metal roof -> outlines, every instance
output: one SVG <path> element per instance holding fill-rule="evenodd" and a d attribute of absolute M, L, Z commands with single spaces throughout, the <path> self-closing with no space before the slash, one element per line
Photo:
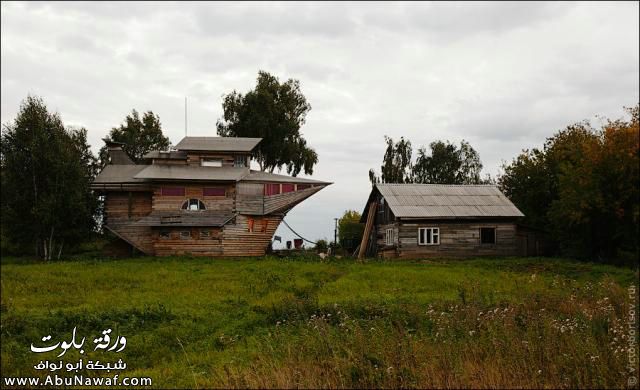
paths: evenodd
<path fill-rule="evenodd" d="M 285 175 L 275 174 L 266 172 L 251 170 L 249 175 L 244 177 L 241 181 L 270 182 L 275 182 L 305 184 L 332 184 L 329 182 L 327 182 L 304 178 L 287 176 Z"/>
<path fill-rule="evenodd" d="M 500 190 L 495 185 L 450 185 L 428 184 L 377 184 L 376 188 L 382 195 L 396 217 L 403 218 L 454 218 L 477 217 L 520 217 L 524 216 Z"/>
<path fill-rule="evenodd" d="M 210 210 L 194 211 L 180 210 L 178 211 L 155 211 L 137 221 L 130 224 L 134 226 L 157 226 L 161 227 L 184 226 L 223 226 L 236 215 L 232 213 Z"/>
<path fill-rule="evenodd" d="M 124 165 L 108 164 L 104 168 L 97 176 L 94 180 L 95 185 L 96 184 L 125 183 L 136 183 L 143 182 L 142 179 L 133 177 L 136 175 L 149 166 L 150 165 L 142 165 L 128 164 Z"/>
<path fill-rule="evenodd" d="M 232 167 L 208 167 L 184 165 L 153 165 L 146 165 L 144 169 L 135 175 L 134 178 L 139 179 L 162 180 L 173 180 L 230 181 L 237 181 L 249 174 L 248 168 Z"/>
<path fill-rule="evenodd" d="M 178 150 L 204 151 L 227 152 L 251 152 L 263 138 L 220 137 L 194 137 L 186 136 L 174 148 Z"/>

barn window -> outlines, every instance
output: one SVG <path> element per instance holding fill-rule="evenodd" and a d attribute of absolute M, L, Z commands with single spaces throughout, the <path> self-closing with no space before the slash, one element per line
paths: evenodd
<path fill-rule="evenodd" d="M 180 238 L 184 240 L 191 239 L 191 235 L 190 231 L 186 230 L 188 231 L 181 231 L 180 234 Z"/>
<path fill-rule="evenodd" d="M 206 209 L 205 205 L 201 200 L 197 199 L 189 199 L 189 200 L 183 203 L 182 208 L 184 210 L 195 211 L 204 210 Z"/>
<path fill-rule="evenodd" d="M 223 160 L 219 158 L 214 158 L 216 159 L 202 159 L 201 162 L 201 166 L 206 167 L 222 167 L 223 163 Z"/>
<path fill-rule="evenodd" d="M 428 228 L 419 228 L 418 237 L 418 245 L 440 245 L 439 236 L 439 228 L 430 227 Z"/>
<path fill-rule="evenodd" d="M 161 195 L 164 196 L 185 196 L 185 188 L 183 187 L 161 187 Z"/>
<path fill-rule="evenodd" d="M 159 238 L 163 240 L 167 240 L 171 238 L 170 231 L 160 231 L 159 236 Z"/>
<path fill-rule="evenodd" d="M 300 191 L 306 189 L 311 188 L 311 185 L 309 184 L 298 184 L 297 186 L 297 190 Z"/>
<path fill-rule="evenodd" d="M 385 243 L 387 245 L 393 245 L 394 243 L 394 241 L 393 228 L 388 228 L 387 230 L 386 228 Z"/>
<path fill-rule="evenodd" d="M 243 155 L 236 155 L 234 159 L 234 166 L 237 167 L 245 167 L 246 163 L 246 157 Z"/>
<path fill-rule="evenodd" d="M 210 238 L 210 231 L 208 230 L 200 230 L 200 239 L 206 239 Z"/>
<path fill-rule="evenodd" d="M 207 187 L 203 188 L 203 195 L 206 196 L 225 196 L 226 194 L 226 189 L 223 187 Z"/>
<path fill-rule="evenodd" d="M 495 228 L 491 228 L 488 227 L 484 228 L 480 228 L 480 235 L 481 243 L 484 244 L 495 244 L 496 242 L 496 233 Z"/>

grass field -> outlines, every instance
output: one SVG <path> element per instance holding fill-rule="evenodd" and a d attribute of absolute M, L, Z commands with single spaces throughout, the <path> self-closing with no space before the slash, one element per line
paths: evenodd
<path fill-rule="evenodd" d="M 215 387 L 527 387 L 569 388 L 582 387 L 626 387 L 628 383 L 629 299 L 628 288 L 637 284 L 638 270 L 555 259 L 480 259 L 459 261 L 369 262 L 362 264 L 347 260 L 323 261 L 267 258 L 262 259 L 137 258 L 124 260 L 82 260 L 44 264 L 3 258 L 1 277 L 1 376 L 44 376 L 32 367 L 44 358 L 56 361 L 59 350 L 38 355 L 30 351 L 30 343 L 41 345 L 41 337 L 52 334 L 52 340 L 69 340 L 75 325 L 80 336 L 94 337 L 107 327 L 127 338 L 126 349 L 119 353 L 96 351 L 81 355 L 72 347 L 63 360 L 121 358 L 129 365 L 123 376 L 152 378 L 154 387 L 208 388 Z"/>

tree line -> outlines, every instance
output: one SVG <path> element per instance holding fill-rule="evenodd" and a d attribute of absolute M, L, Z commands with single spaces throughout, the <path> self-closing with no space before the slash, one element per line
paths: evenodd
<path fill-rule="evenodd" d="M 458 146 L 451 142 L 438 140 L 430 143 L 428 149 L 422 145 L 418 150 L 416 160 L 412 161 L 412 146 L 411 141 L 402 137 L 398 142 L 394 142 L 392 138 L 385 136 L 386 147 L 379 175 L 372 169 L 369 170 L 369 179 L 372 184 L 381 183 L 454 184 L 479 184 L 491 182 L 490 175 L 481 180 L 480 174 L 483 166 L 478 153 L 467 141 L 462 140 Z"/>

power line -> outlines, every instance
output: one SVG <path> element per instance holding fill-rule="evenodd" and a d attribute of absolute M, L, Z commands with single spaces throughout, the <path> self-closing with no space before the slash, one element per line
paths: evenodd
<path fill-rule="evenodd" d="M 295 231 L 288 225 L 284 219 L 282 221 L 284 224 L 286 226 L 296 235 L 300 238 L 312 244 L 316 245 L 317 243 L 307 239 L 302 236 Z"/>

